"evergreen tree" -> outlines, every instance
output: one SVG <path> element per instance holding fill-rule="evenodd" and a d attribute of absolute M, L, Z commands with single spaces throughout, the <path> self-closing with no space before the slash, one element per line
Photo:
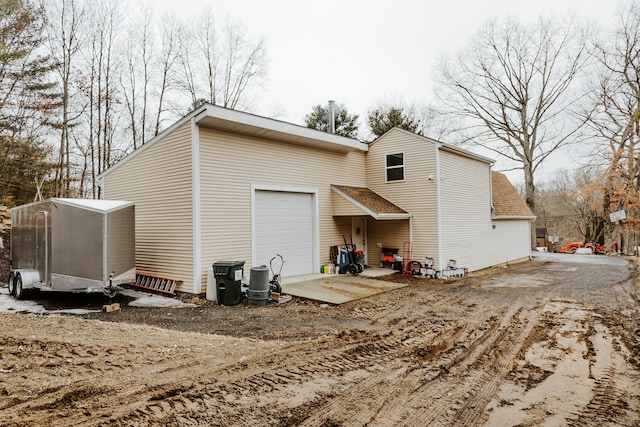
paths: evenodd
<path fill-rule="evenodd" d="M 356 138 L 358 133 L 358 115 L 354 114 L 349 114 L 346 108 L 341 104 L 335 105 L 335 134 L 351 138 Z M 312 112 L 306 115 L 304 119 L 307 127 L 330 133 L 330 114 L 329 107 L 318 104 L 312 107 Z"/>
<path fill-rule="evenodd" d="M 0 194 L 4 200 L 13 200 L 16 204 L 32 201 L 36 192 L 36 180 L 42 181 L 52 168 L 47 158 L 49 151 L 43 140 L 44 133 L 51 124 L 52 113 L 58 106 L 58 97 L 54 92 L 54 85 L 47 80 L 54 66 L 49 57 L 40 54 L 44 42 L 43 31 L 43 12 L 26 0 L 0 0 Z"/>
<path fill-rule="evenodd" d="M 396 106 L 392 106 L 390 107 L 379 107 L 369 111 L 367 119 L 371 132 L 378 137 L 395 127 L 401 128 L 411 132 L 421 134 L 417 132 L 420 122 L 411 112 L 405 112 L 404 108 Z"/>

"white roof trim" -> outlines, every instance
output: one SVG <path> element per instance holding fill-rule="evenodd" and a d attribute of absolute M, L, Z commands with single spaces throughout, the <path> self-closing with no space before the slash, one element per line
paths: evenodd
<path fill-rule="evenodd" d="M 495 160 L 472 152 L 458 147 L 451 144 L 442 142 L 429 137 L 417 134 L 398 127 L 394 127 L 370 143 L 370 145 L 374 144 L 381 139 L 385 137 L 388 133 L 399 131 L 407 134 L 430 142 L 436 144 L 437 147 L 463 156 L 477 160 L 491 164 L 495 164 Z"/>
<path fill-rule="evenodd" d="M 537 216 L 528 216 L 508 215 L 492 215 L 492 219 L 495 220 L 533 220 L 537 218 Z"/>
<path fill-rule="evenodd" d="M 209 104 L 205 104 L 191 112 L 129 154 L 98 176 L 100 179 L 107 175 L 169 134 L 194 118 L 196 125 L 268 139 L 274 139 L 297 144 L 315 147 L 322 149 L 347 153 L 353 151 L 368 152 L 368 144 L 353 139 L 282 121 Z M 237 129 L 237 125 L 242 125 L 243 129 Z"/>
<path fill-rule="evenodd" d="M 192 117 L 202 110 L 202 106 L 177 121 L 154 137 L 147 142 L 144 142 L 142 146 L 140 146 L 103 172 L 98 177 L 98 179 L 102 179 L 107 175 L 117 169 L 132 158 L 138 155 L 175 130 L 191 120 Z"/>
<path fill-rule="evenodd" d="M 334 134 L 278 120 L 213 105 L 207 103 L 195 118 L 196 123 L 202 126 L 270 139 L 278 140 L 330 150 L 345 152 L 356 151 L 368 152 L 368 145 L 357 140 Z M 244 125 L 243 129 L 237 129 L 237 125 Z"/>
<path fill-rule="evenodd" d="M 130 201 L 95 199 L 63 198 L 50 198 L 39 201 L 32 202 L 24 205 L 17 206 L 11 209 L 21 209 L 28 206 L 36 206 L 43 203 L 57 203 L 102 213 L 108 213 L 126 207 L 135 205 L 135 202 Z"/>

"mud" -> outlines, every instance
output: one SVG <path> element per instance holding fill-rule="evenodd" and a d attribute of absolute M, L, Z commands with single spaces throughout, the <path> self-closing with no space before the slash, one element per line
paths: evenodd
<path fill-rule="evenodd" d="M 549 259 L 478 272 L 466 278 L 448 280 L 410 279 L 394 276 L 386 279 L 408 281 L 410 286 L 338 306 L 325 305 L 301 299 L 270 308 L 220 307 L 194 297 L 183 297 L 198 307 L 181 309 L 126 307 L 114 313 L 92 313 L 81 315 L 0 314 L 0 425 L 16 426 L 59 425 L 98 426 L 108 425 L 335 426 L 441 425 L 446 426 L 585 426 L 598 425 L 639 426 L 640 415 L 640 287 L 636 278 L 636 258 L 626 264 L 617 258 L 610 263 L 576 262 L 579 258 Z"/>

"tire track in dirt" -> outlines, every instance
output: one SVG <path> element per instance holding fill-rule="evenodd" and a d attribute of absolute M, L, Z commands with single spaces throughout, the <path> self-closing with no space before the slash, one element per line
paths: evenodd
<path fill-rule="evenodd" d="M 416 365 L 420 365 L 426 360 L 435 358 L 440 354 L 449 350 L 453 347 L 454 343 L 462 333 L 467 325 L 458 325 L 444 331 L 436 336 L 425 345 L 425 341 L 415 342 L 411 347 L 410 353 L 411 359 L 404 358 L 394 360 L 395 363 L 387 364 L 382 372 L 375 372 L 365 380 L 345 389 L 337 396 L 308 416 L 299 426 L 314 426 L 331 421 L 341 424 L 352 425 L 365 425 L 373 422 L 380 410 L 394 401 L 397 395 L 403 392 L 409 382 L 420 383 L 420 375 L 415 375 Z"/>
<path fill-rule="evenodd" d="M 577 426 L 600 424 L 631 425 L 640 413 L 640 396 L 637 392 L 637 385 L 640 381 L 640 372 L 630 364 L 630 353 L 619 345 L 619 336 L 610 328 L 611 322 L 588 307 L 574 301 L 554 300 L 546 305 L 531 337 L 521 351 L 512 374 L 499 386 L 500 390 L 485 412 L 487 425 L 535 425 L 547 423 Z"/>
<path fill-rule="evenodd" d="M 568 420 L 568 427 L 580 427 L 589 425 L 593 425 L 594 421 L 601 423 L 611 423 L 619 425 L 625 420 L 627 406 L 626 399 L 622 391 L 618 390 L 616 386 L 616 378 L 618 375 L 611 366 L 608 373 L 601 379 L 597 380 L 593 398 L 579 414 L 577 420 Z"/>
<path fill-rule="evenodd" d="M 484 409 L 495 393 L 499 385 L 510 370 L 519 351 L 533 327 L 539 315 L 537 311 L 524 310 L 517 308 L 513 308 L 501 317 L 499 327 L 488 331 L 481 344 L 468 353 L 460 355 L 457 365 L 449 369 L 450 373 L 439 377 L 423 386 L 420 390 L 412 394 L 406 404 L 414 408 L 403 424 L 417 426 L 433 424 L 456 425 L 478 425 Z"/>
<path fill-rule="evenodd" d="M 70 335 L 50 335 L 51 327 L 63 321 L 51 316 L 35 317 L 8 316 L 2 319 L 10 326 L 0 339 L 0 400 L 0 425 L 37 426 L 47 419 L 65 419 L 65 425 L 101 425 L 115 413 L 136 409 L 144 402 L 163 399 L 190 389 L 202 374 L 237 365 L 221 362 L 217 357 L 208 355 L 207 350 L 228 348 L 230 355 L 238 352 L 235 346 L 248 344 L 257 349 L 287 347 L 276 343 L 253 343 L 249 340 L 220 337 L 194 347 L 182 347 L 180 341 L 169 343 L 163 338 L 174 335 L 170 331 L 146 327 L 138 328 L 149 337 L 157 336 L 159 342 L 142 346 L 128 346 L 126 341 L 116 336 L 109 342 L 93 339 L 92 327 L 112 329 L 111 325 L 68 318 L 69 323 L 78 323 L 82 328 L 70 331 Z M 48 325 L 48 329 L 35 330 L 32 337 L 13 336 L 21 333 L 14 323 L 23 323 L 24 319 Z M 185 340 L 211 337 L 187 333 Z M 194 358 L 186 357 L 200 355 Z"/>
<path fill-rule="evenodd" d="M 72 426 L 151 425 L 189 426 L 338 425 L 344 426 L 429 425 L 535 425 L 552 416 L 573 426 L 601 424 L 632 425 L 640 413 L 638 331 L 638 294 L 625 283 L 613 283 L 611 288 L 591 286 L 584 302 L 572 299 L 581 297 L 579 285 L 559 283 L 546 289 L 528 285 L 529 275 L 518 281 L 510 280 L 507 287 L 493 286 L 467 288 L 457 281 L 413 285 L 400 291 L 324 311 L 322 316 L 335 315 L 342 320 L 306 336 L 311 324 L 287 332 L 283 341 L 260 341 L 175 332 L 129 325 L 29 318 L 29 335 L 21 335 L 18 325 L 4 325 L 9 332 L 0 336 L 0 380 L 9 380 L 0 386 L 0 425 L 42 425 L 48 421 Z M 559 415 L 544 412 L 553 406 L 530 407 L 521 397 L 529 393 L 531 398 L 550 396 L 562 404 L 563 393 L 552 389 L 551 381 L 581 382 L 579 391 L 570 383 L 563 392 L 587 392 L 586 399 L 569 399 L 572 407 Z M 579 366 L 579 376 L 568 381 L 558 372 L 571 363 Z M 526 421 L 509 423 L 498 416 L 511 408 Z M 70 336 L 48 336 L 52 330 L 73 329 Z M 537 365 L 540 351 L 549 351 L 552 356 Z M 611 295 L 604 305 L 595 304 L 602 295 Z M 7 321 L 19 323 L 24 316 L 13 316 Z M 48 327 L 49 332 L 39 330 L 39 323 Z M 102 337 L 94 341 L 93 328 Z"/>
<path fill-rule="evenodd" d="M 347 390 L 373 374 L 372 383 L 382 386 L 388 382 L 388 375 L 403 366 L 407 360 L 418 359 L 420 364 L 439 355 L 453 346 L 453 342 L 466 328 L 463 323 L 429 322 L 403 319 L 393 326 L 403 328 L 384 335 L 348 333 L 338 333 L 335 338 L 330 338 L 322 356 L 309 357 L 309 347 L 314 344 L 299 344 L 296 352 L 289 348 L 286 354 L 287 368 L 274 368 L 282 358 L 275 355 L 267 361 L 249 361 L 250 370 L 228 372 L 220 370 L 219 382 L 203 385 L 173 398 L 186 400 L 191 410 L 184 414 L 177 414 L 183 421 L 216 408 L 216 423 L 232 425 L 238 425 L 238 416 L 233 404 L 246 400 L 247 396 L 257 398 L 268 393 L 270 401 L 281 402 L 286 408 L 293 388 L 309 395 L 307 400 L 302 405 L 321 406 L 322 401 L 335 402 L 358 393 L 335 390 Z M 127 422 L 141 425 L 152 420 L 167 420 L 175 415 L 174 405 L 163 402 L 153 402 L 128 415 L 121 415 Z M 280 410 L 271 410 L 268 416 L 263 412 L 254 420 L 257 425 L 263 424 L 266 418 L 274 422 L 282 418 Z M 251 425 L 252 419 L 244 413 L 241 425 Z M 430 375 L 439 375 L 442 367 L 432 367 Z M 299 422 L 310 416 L 311 410 L 305 410 Z M 451 303 L 451 298 L 439 301 L 444 307 Z M 339 398 L 323 396 L 330 391 Z M 470 348 L 474 348 L 483 339 L 477 339 Z M 495 314 L 494 310 L 484 309 L 485 314 Z M 424 377 L 419 377 L 416 382 L 424 382 Z M 172 413 L 167 413 L 165 408 L 172 408 Z M 376 372 L 381 372 L 378 379 Z"/>
<path fill-rule="evenodd" d="M 181 398 L 187 399 L 199 407 L 198 412 L 206 411 L 225 402 L 240 400 L 246 396 L 258 396 L 268 394 L 271 401 L 280 399 L 284 402 L 293 385 L 298 392 L 303 391 L 308 384 L 313 390 L 320 379 L 327 384 L 336 385 L 340 388 L 350 383 L 370 376 L 375 372 L 390 364 L 393 370 L 402 367 L 404 359 L 414 357 L 416 347 L 425 348 L 437 341 L 439 334 L 458 333 L 464 328 L 464 324 L 456 324 L 445 327 L 439 324 L 425 331 L 413 326 L 404 331 L 381 336 L 362 335 L 358 341 L 350 343 L 337 342 L 336 348 L 313 358 L 305 357 L 289 352 L 290 362 L 286 367 L 276 368 L 268 368 L 264 363 L 246 372 L 225 373 L 221 372 L 220 384 L 212 383 L 181 394 Z M 137 414 L 126 417 L 128 422 L 144 423 L 149 420 L 150 413 L 155 418 L 168 417 L 168 413 L 162 416 L 163 410 L 161 402 L 155 402 L 140 409 Z M 236 425 L 238 414 L 231 410 L 227 417 L 232 424 Z M 249 419 L 245 416 L 241 421 L 246 426 Z M 266 419 L 262 418 L 257 423 L 264 423 Z M 301 351 L 307 354 L 307 348 Z"/>
<path fill-rule="evenodd" d="M 268 357 L 251 359 L 222 366 L 214 360 L 200 359 L 196 362 L 186 359 L 176 362 L 153 365 L 137 372 L 134 378 L 123 381 L 122 376 L 132 374 L 128 371 L 117 375 L 112 388 L 104 385 L 99 388 L 83 385 L 86 380 L 50 389 L 37 398 L 38 405 L 33 404 L 31 399 L 15 406 L 2 414 L 5 420 L 15 419 L 17 424 L 28 425 L 42 418 L 42 412 L 47 412 L 52 416 L 64 417 L 68 425 L 80 424 L 84 425 L 99 424 L 103 422 L 87 423 L 86 416 L 89 412 L 95 418 L 107 416 L 107 420 L 127 420 L 133 423 L 136 417 L 129 414 L 137 412 L 146 413 L 149 420 L 170 418 L 181 409 L 200 412 L 211 408 L 211 402 L 200 404 L 212 396 L 213 404 L 219 405 L 221 401 L 219 397 L 231 394 L 239 396 L 268 393 L 291 384 L 298 384 L 319 374 L 353 371 L 369 365 L 373 359 L 389 359 L 397 349 L 403 350 L 402 337 L 387 336 L 379 337 L 360 337 L 354 344 L 354 337 L 348 334 L 332 340 L 347 343 L 343 355 L 334 354 L 317 359 L 312 363 L 273 370 L 273 365 L 286 358 L 299 361 L 307 358 L 310 352 L 311 343 L 292 345 Z M 206 372 L 205 385 L 213 390 L 208 390 L 202 386 L 184 385 L 187 380 L 197 381 L 196 374 Z M 170 379 L 156 378 L 157 374 L 166 371 L 171 371 Z M 117 408 L 109 410 L 100 409 L 112 406 L 114 401 L 122 402 Z M 90 403 L 85 403 L 82 407 L 74 405 L 88 399 Z M 99 373 L 94 372 L 92 376 L 97 377 Z M 148 374 L 149 378 L 141 382 Z"/>

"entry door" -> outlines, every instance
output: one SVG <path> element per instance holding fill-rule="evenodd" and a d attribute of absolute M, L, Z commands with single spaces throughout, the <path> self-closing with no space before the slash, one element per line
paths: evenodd
<path fill-rule="evenodd" d="M 352 217 L 352 238 L 353 242 L 357 249 L 361 250 L 365 253 L 364 264 L 367 264 L 367 237 L 366 223 L 367 225 L 366 217 Z"/>

